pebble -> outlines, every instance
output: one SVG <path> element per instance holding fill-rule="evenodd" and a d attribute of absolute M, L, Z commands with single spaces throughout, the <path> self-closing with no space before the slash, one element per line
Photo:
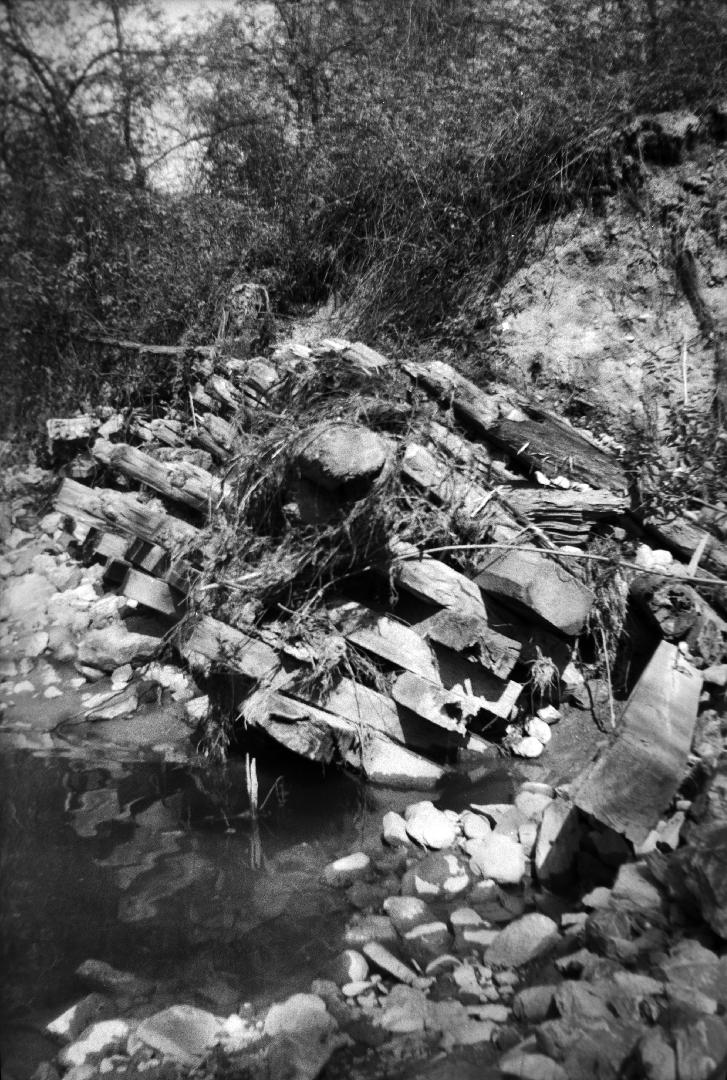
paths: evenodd
<path fill-rule="evenodd" d="M 371 858 L 363 852 L 357 852 L 338 859 L 327 865 L 323 871 L 323 879 L 330 887 L 346 887 L 368 876 L 372 868 Z"/>
<path fill-rule="evenodd" d="M 498 1061 L 498 1066 L 504 1077 L 515 1077 L 519 1080 L 569 1080 L 568 1075 L 562 1066 L 548 1057 L 542 1054 L 523 1051 L 516 1047 L 514 1050 L 510 1051 Z"/>
<path fill-rule="evenodd" d="M 43 692 L 43 697 L 47 699 L 51 699 L 63 696 L 63 692 L 55 685 L 51 685 Z"/>
<path fill-rule="evenodd" d="M 15 684 L 12 691 L 16 694 L 23 694 L 35 692 L 35 686 L 28 679 Z"/>
<path fill-rule="evenodd" d="M 492 830 L 490 823 L 485 817 L 470 810 L 465 810 L 461 816 L 461 823 L 465 838 L 476 839 L 488 836 Z"/>
<path fill-rule="evenodd" d="M 467 891 L 471 882 L 470 876 L 466 868 L 455 855 L 433 852 L 408 869 L 402 880 L 402 894 L 416 896 L 423 899 L 453 898 Z"/>
<path fill-rule="evenodd" d="M 555 724 L 561 719 L 562 715 L 560 711 L 552 705 L 548 705 L 537 710 L 537 717 L 549 725 Z M 581 676 L 574 685 L 578 685 L 584 681 Z"/>
<path fill-rule="evenodd" d="M 433 921 L 434 917 L 432 912 L 428 905 L 419 898 L 411 896 L 390 896 L 383 902 L 383 909 L 399 933 L 404 934 L 416 926 Z"/>
<path fill-rule="evenodd" d="M 328 966 L 330 977 L 339 986 L 367 981 L 369 973 L 369 966 L 364 956 L 356 950 L 348 949 L 340 953 Z"/>
<path fill-rule="evenodd" d="M 399 814 L 393 811 L 389 811 L 384 816 L 382 824 L 382 834 L 384 842 L 392 846 L 410 846 L 411 842 L 407 830 L 407 826 L 403 817 Z"/>
<path fill-rule="evenodd" d="M 551 795 L 526 790 L 522 790 L 515 798 L 515 807 L 527 818 L 533 821 L 539 821 L 552 800 Z"/>

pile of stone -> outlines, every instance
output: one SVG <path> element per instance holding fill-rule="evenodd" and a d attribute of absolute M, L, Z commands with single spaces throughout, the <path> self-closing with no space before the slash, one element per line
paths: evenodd
<path fill-rule="evenodd" d="M 590 1076 L 652 1080 L 713 1080 L 727 1067 L 727 889 L 725 840 L 710 839 L 727 785 L 723 770 L 697 805 L 681 797 L 638 851 L 623 836 L 575 808 L 569 791 L 525 781 L 512 803 L 471 805 L 459 813 L 422 800 L 383 817 L 381 843 L 338 858 L 323 869 L 323 880 L 330 889 L 343 890 L 354 913 L 345 928 L 341 950 L 305 992 L 257 1011 L 245 1003 L 227 1016 L 173 1001 L 165 988 L 89 960 L 76 973 L 92 992 L 48 1026 L 48 1032 L 65 1043 L 54 1063 L 41 1067 L 36 1080 L 51 1080 L 59 1067 L 66 1080 L 91 1080 L 115 1071 L 129 1077 L 166 1064 L 195 1075 L 210 1076 L 219 1067 L 259 1080 L 312 1080 L 317 1076 L 371 1078 L 397 1074 L 403 1068 L 450 1079 L 462 1074 L 533 1080 L 580 1080 Z M 690 846 L 679 846 L 680 831 L 689 834 Z"/>

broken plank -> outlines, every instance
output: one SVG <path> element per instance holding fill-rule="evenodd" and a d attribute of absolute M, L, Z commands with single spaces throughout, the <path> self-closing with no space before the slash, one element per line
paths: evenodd
<path fill-rule="evenodd" d="M 98 461 L 132 479 L 153 489 L 172 501 L 176 501 L 204 513 L 209 510 L 211 502 L 218 501 L 222 493 L 222 484 L 207 471 L 185 461 L 176 461 L 172 463 L 161 462 L 147 454 L 127 444 L 114 444 L 102 439 L 97 439 L 92 448 L 92 454 Z"/>
<path fill-rule="evenodd" d="M 58 448 L 60 443 L 72 443 L 90 440 L 95 434 L 102 421 L 97 416 L 85 414 L 80 416 L 65 418 L 51 418 L 46 421 L 47 440 L 49 452 L 53 454 Z"/>
<path fill-rule="evenodd" d="M 183 638 L 181 649 L 184 655 L 196 654 L 211 663 L 226 667 L 252 680 L 259 680 L 273 674 L 280 665 L 280 659 L 277 650 L 264 642 L 227 625 L 209 616 L 202 616 L 194 625 L 191 632 Z"/>
<path fill-rule="evenodd" d="M 54 508 L 60 513 L 85 524 L 106 526 L 131 537 L 137 536 L 151 544 L 155 544 L 167 549 L 191 543 L 199 536 L 200 529 L 170 514 L 163 512 L 140 499 L 137 495 L 100 488 L 93 489 L 67 478 L 61 485 L 54 499 Z"/>
<path fill-rule="evenodd" d="M 509 551 L 495 553 L 490 556 L 477 578 L 478 585 L 486 592 L 523 607 L 536 614 L 562 633 L 575 636 L 583 631 L 594 600 L 593 592 L 545 553 L 532 550 L 513 549 Z"/>
<path fill-rule="evenodd" d="M 375 732 L 372 736 L 365 736 L 357 747 L 349 751 L 346 756 L 346 761 L 352 768 L 361 768 L 368 781 L 390 787 L 415 788 L 426 790 L 432 790 L 439 786 L 445 774 L 443 767 L 408 748 L 394 743 Z"/>
<path fill-rule="evenodd" d="M 310 760 L 328 764 L 338 754 L 343 760 L 357 742 L 358 736 L 354 725 L 309 703 L 290 698 L 278 692 L 266 688 L 255 692 L 246 699 L 242 711 L 246 723 L 264 731 L 285 748 Z"/>
<path fill-rule="evenodd" d="M 348 641 L 397 667 L 411 671 L 436 683 L 439 681 L 435 662 L 429 645 L 416 633 L 392 617 L 377 614 L 356 603 L 351 602 L 329 608 L 329 615 L 339 631 Z"/>
<path fill-rule="evenodd" d="M 127 556 L 127 550 L 129 546 L 129 539 L 114 533 L 94 530 L 93 534 L 88 538 L 87 543 L 94 555 L 107 559 L 125 560 Z"/>
<path fill-rule="evenodd" d="M 665 639 L 672 642 L 686 641 L 692 653 L 701 656 L 708 665 L 721 662 L 727 648 L 727 623 L 693 587 L 684 581 L 672 581 L 660 575 L 638 574 L 630 583 L 630 593 Z"/>
<path fill-rule="evenodd" d="M 442 645 L 456 652 L 469 652 L 484 668 L 500 678 L 507 679 L 519 659 L 522 649 L 521 642 L 496 630 L 475 612 L 444 609 L 415 624 L 410 628 L 430 642 Z"/>
<path fill-rule="evenodd" d="M 565 490 L 543 487 L 517 487 L 503 493 L 511 506 L 536 521 L 566 521 L 607 518 L 622 515 L 628 508 L 628 500 L 624 493 L 616 493 L 603 489 L 580 490 L 573 488 Z"/>
<path fill-rule="evenodd" d="M 392 695 L 395 701 L 431 722 L 464 734 L 466 730 L 468 719 L 476 717 L 483 711 L 503 719 L 508 718 L 522 690 L 522 686 L 514 682 L 506 684 L 493 680 L 490 689 L 484 694 L 475 694 L 474 689 L 469 690 L 459 687 L 446 689 L 410 672 L 405 672 L 394 681 Z M 485 686 L 480 685 L 479 690 L 486 690 Z"/>
<path fill-rule="evenodd" d="M 669 805 L 684 777 L 695 726 L 702 681 L 700 673 L 683 658 L 676 646 L 662 641 L 628 699 L 616 739 L 581 775 L 572 785 L 572 799 L 576 806 L 636 844 L 643 841 Z"/>
<path fill-rule="evenodd" d="M 423 446 L 413 443 L 406 446 L 402 461 L 402 472 L 410 480 L 425 490 L 437 500 L 450 508 L 454 512 L 463 513 L 467 518 L 483 520 L 489 524 L 489 515 L 482 515 L 495 494 L 462 477 L 453 466 L 448 467 L 436 459 L 432 453 Z"/>
<path fill-rule="evenodd" d="M 136 420 L 132 426 L 132 430 L 145 442 L 157 441 L 167 446 L 178 447 L 185 445 L 184 432 L 184 426 L 180 421 L 163 418 L 158 418 L 150 421 Z"/>
<path fill-rule="evenodd" d="M 133 568 L 129 568 L 120 588 L 120 593 L 142 605 L 168 617 L 177 618 L 182 614 L 182 605 L 168 584 L 158 579 Z"/>
<path fill-rule="evenodd" d="M 355 342 L 348 345 L 342 352 L 343 359 L 347 361 L 361 373 L 367 375 L 379 374 L 390 364 L 389 360 L 380 353 L 361 342 Z"/>
<path fill-rule="evenodd" d="M 393 559 L 391 571 L 395 585 L 399 586 L 419 599 L 460 612 L 474 612 L 486 621 L 486 611 L 479 587 L 464 575 L 441 561 L 420 555 L 416 547 L 403 541 L 395 540 L 388 545 L 388 550 Z"/>
<path fill-rule="evenodd" d="M 425 430 L 425 434 L 436 448 L 450 457 L 460 465 L 464 466 L 480 476 L 485 484 L 502 483 L 512 485 L 526 482 L 524 478 L 508 468 L 503 462 L 493 459 L 490 448 L 480 443 L 474 443 L 462 437 L 436 421 L 431 420 Z"/>

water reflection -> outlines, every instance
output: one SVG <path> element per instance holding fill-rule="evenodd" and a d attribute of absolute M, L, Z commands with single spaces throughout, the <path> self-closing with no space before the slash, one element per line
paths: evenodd
<path fill-rule="evenodd" d="M 251 818 L 243 762 L 221 769 L 198 764 L 179 765 L 156 761 L 90 759 L 46 753 L 15 750 L 0 754 L 2 813 L 0 912 L 3 1014 L 19 1017 L 41 1006 L 61 1004 L 78 992 L 71 973 L 82 960 L 90 956 L 183 986 L 202 967 L 207 973 L 224 971 L 242 999 L 264 991 L 279 992 L 291 978 L 302 989 L 319 970 L 327 948 L 336 946 L 336 919 L 342 925 L 346 912 L 342 896 L 320 888 L 320 871 L 328 860 L 378 831 L 379 812 L 369 812 L 361 787 L 348 777 L 305 774 L 282 782 L 276 773 L 259 775 L 260 803 L 269 796 L 259 819 Z"/>

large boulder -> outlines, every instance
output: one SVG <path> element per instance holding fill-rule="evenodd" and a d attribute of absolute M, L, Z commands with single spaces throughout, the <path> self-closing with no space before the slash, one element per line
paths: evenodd
<path fill-rule="evenodd" d="M 334 491 L 354 483 L 365 484 L 372 481 L 381 471 L 387 459 L 387 446 L 383 439 L 363 426 L 341 422 L 331 422 L 318 425 L 302 437 L 297 449 L 296 462 L 303 476 L 327 490 Z"/>
<path fill-rule="evenodd" d="M 126 663 L 140 662 L 151 659 L 159 650 L 161 639 L 154 636 L 129 631 L 123 623 L 117 623 L 104 628 L 89 631 L 78 646 L 77 659 L 79 664 L 109 672 Z"/>
<path fill-rule="evenodd" d="M 557 924 L 547 916 L 539 913 L 529 913 L 514 921 L 501 931 L 487 950 L 485 958 L 487 964 L 507 968 L 516 968 L 529 962 L 553 946 L 559 936 Z"/>

